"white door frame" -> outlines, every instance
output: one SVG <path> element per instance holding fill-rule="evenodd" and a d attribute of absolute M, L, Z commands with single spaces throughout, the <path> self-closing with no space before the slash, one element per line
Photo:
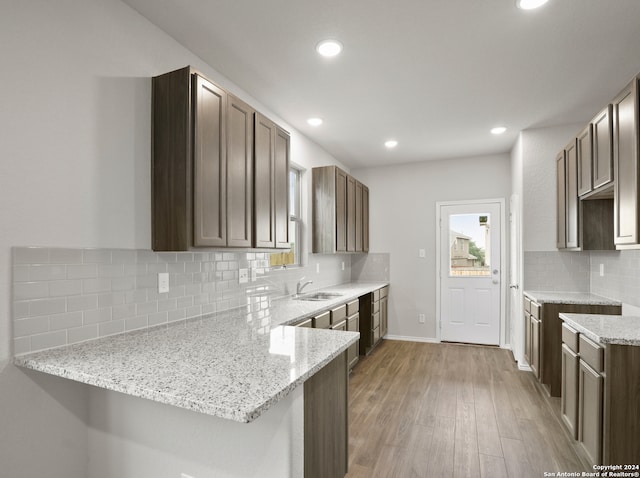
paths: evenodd
<path fill-rule="evenodd" d="M 442 206 L 454 206 L 458 205 L 495 203 L 499 204 L 500 208 L 501 225 L 500 230 L 500 238 L 501 242 L 500 247 L 501 266 L 500 281 L 500 327 L 499 342 L 501 348 L 508 348 L 508 343 L 506 323 L 506 284 L 508 281 L 508 275 L 509 267 L 506 256 L 506 210 L 504 198 L 494 198 L 492 199 L 485 199 L 436 202 L 436 309 L 436 338 L 439 343 L 441 339 L 441 262 L 440 258 L 441 254 L 441 236 L 440 232 L 442 219 L 441 214 L 441 210 Z"/>

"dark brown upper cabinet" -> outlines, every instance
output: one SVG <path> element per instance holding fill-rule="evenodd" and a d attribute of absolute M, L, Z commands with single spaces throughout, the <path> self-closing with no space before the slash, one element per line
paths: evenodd
<path fill-rule="evenodd" d="M 255 237 L 254 246 L 258 248 L 289 248 L 288 234 L 289 220 L 288 204 L 289 134 L 263 115 L 256 113 L 255 120 L 255 216 Z"/>
<path fill-rule="evenodd" d="M 567 226 L 566 203 L 566 169 L 565 152 L 563 149 L 556 158 L 557 180 L 557 222 L 556 241 L 558 249 L 563 249 L 567 247 Z"/>
<path fill-rule="evenodd" d="M 578 195 L 581 197 L 589 193 L 593 190 L 592 170 L 592 163 L 593 159 L 592 154 L 592 133 L 593 129 L 591 124 L 590 124 L 578 134 L 576 141 L 577 150 L 578 182 Z"/>
<path fill-rule="evenodd" d="M 247 104 L 230 94 L 228 95 L 227 136 L 227 229 L 228 245 L 234 247 L 252 247 L 253 229 L 253 169 L 254 117 L 255 111 Z"/>
<path fill-rule="evenodd" d="M 614 189 L 614 212 L 615 244 L 618 249 L 633 247 L 638 247 L 639 240 L 638 227 L 638 206 L 639 196 L 638 185 L 639 151 L 639 130 L 638 77 L 633 80 L 613 101 L 613 143 L 615 184 Z"/>
<path fill-rule="evenodd" d="M 566 174 L 566 248 L 576 248 L 580 247 L 579 238 L 579 221 L 580 217 L 579 212 L 580 202 L 579 204 L 577 183 L 578 179 L 577 166 L 577 140 L 573 139 L 565 148 Z"/>
<path fill-rule="evenodd" d="M 369 190 L 364 185 L 336 166 L 312 168 L 312 251 L 318 253 L 368 252 Z"/>
<path fill-rule="evenodd" d="M 258 115 L 253 108 L 224 90 L 189 66 L 152 78 L 153 131 L 152 136 L 152 248 L 157 251 L 182 251 L 204 247 L 263 247 L 272 248 L 288 246 L 288 188 L 289 134 L 270 121 L 268 142 L 262 144 L 263 130 L 258 127 Z M 267 208 L 267 223 L 263 223 L 264 213 L 263 207 Z"/>
<path fill-rule="evenodd" d="M 592 121 L 592 128 L 593 142 L 592 149 L 593 159 L 592 163 L 593 167 L 593 189 L 596 190 L 613 184 L 613 106 L 610 104 L 599 113 Z"/>

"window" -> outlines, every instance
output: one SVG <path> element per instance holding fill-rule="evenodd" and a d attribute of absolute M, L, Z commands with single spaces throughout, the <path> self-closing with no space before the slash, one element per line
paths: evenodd
<path fill-rule="evenodd" d="M 301 205 L 301 179 L 302 171 L 295 166 L 290 167 L 289 180 L 290 219 L 289 232 L 289 239 L 291 246 L 291 252 L 293 255 L 292 265 L 301 265 L 302 222 Z"/>

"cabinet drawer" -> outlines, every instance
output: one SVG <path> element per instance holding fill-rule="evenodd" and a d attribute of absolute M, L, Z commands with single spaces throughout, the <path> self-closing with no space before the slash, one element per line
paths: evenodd
<path fill-rule="evenodd" d="M 379 289 L 372 292 L 372 301 L 375 302 L 379 301 L 380 297 L 380 291 Z"/>
<path fill-rule="evenodd" d="M 346 318 L 347 314 L 346 312 L 347 308 L 346 304 L 335 308 L 331 310 L 331 323 L 334 324 L 338 323 Z"/>
<path fill-rule="evenodd" d="M 598 344 L 589 339 L 580 333 L 579 338 L 579 350 L 580 358 L 598 373 L 604 372 L 604 364 L 603 355 L 604 349 Z"/>
<path fill-rule="evenodd" d="M 359 314 L 354 314 L 347 319 L 347 330 L 350 331 L 359 331 Z"/>
<path fill-rule="evenodd" d="M 524 300 L 524 310 L 529 313 L 530 313 L 531 309 L 531 300 L 527 297 L 525 295 Z"/>
<path fill-rule="evenodd" d="M 348 303 L 347 304 L 347 316 L 351 316 L 355 314 L 355 313 L 359 311 L 359 300 L 357 299 Z"/>
<path fill-rule="evenodd" d="M 314 321 L 314 327 L 317 328 L 321 328 L 326 329 L 330 328 L 331 324 L 331 315 L 329 311 L 326 312 L 316 317 L 315 317 L 313 323 Z"/>
<path fill-rule="evenodd" d="M 380 323 L 380 314 L 379 312 L 375 312 L 372 316 L 372 328 L 374 329 L 379 327 Z"/>
<path fill-rule="evenodd" d="M 311 328 L 313 325 L 313 319 L 311 318 L 307 318 L 295 324 L 293 324 L 297 327 L 304 327 Z"/>
<path fill-rule="evenodd" d="M 535 302 L 532 301 L 531 304 L 531 308 L 530 312 L 533 317 L 537 319 L 540 319 L 540 314 L 541 306 Z"/>
<path fill-rule="evenodd" d="M 332 330 L 336 330 L 345 331 L 347 330 L 347 321 L 348 320 L 344 319 L 338 323 L 333 324 L 331 327 Z"/>
<path fill-rule="evenodd" d="M 564 323 L 562 325 L 562 342 L 568 346 L 574 353 L 578 353 L 578 332 Z"/>
<path fill-rule="evenodd" d="M 377 301 L 372 304 L 372 314 L 378 313 L 380 309 L 380 303 L 381 302 Z"/>
<path fill-rule="evenodd" d="M 380 298 L 387 297 L 388 295 L 388 286 L 381 289 L 380 290 Z"/>
<path fill-rule="evenodd" d="M 379 341 L 380 337 L 380 328 L 378 327 L 373 330 L 373 344 L 377 343 Z"/>

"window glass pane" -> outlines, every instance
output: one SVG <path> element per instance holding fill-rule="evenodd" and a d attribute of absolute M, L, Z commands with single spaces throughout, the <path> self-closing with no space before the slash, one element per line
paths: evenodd
<path fill-rule="evenodd" d="M 473 214 L 453 215 L 449 216 L 450 234 L 450 276 L 461 276 L 486 277 L 490 276 L 490 214 Z"/>
<path fill-rule="evenodd" d="M 294 169 L 290 169 L 289 179 L 289 183 L 290 192 L 289 190 L 290 210 L 290 215 L 298 217 L 298 199 L 299 195 L 298 188 L 298 172 Z"/>

